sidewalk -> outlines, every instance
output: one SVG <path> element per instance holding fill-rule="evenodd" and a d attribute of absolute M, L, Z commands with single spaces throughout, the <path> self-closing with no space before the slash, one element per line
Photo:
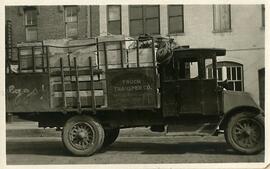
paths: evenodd
<path fill-rule="evenodd" d="M 37 122 L 25 121 L 20 121 L 18 122 L 6 123 L 6 137 L 61 137 L 61 131 L 56 131 L 56 129 L 54 128 L 39 128 Z M 119 137 L 135 137 L 154 136 L 163 136 L 165 135 L 164 131 L 163 133 L 155 132 L 151 132 L 149 128 L 139 127 L 138 128 L 134 128 L 122 129 L 120 131 Z"/>

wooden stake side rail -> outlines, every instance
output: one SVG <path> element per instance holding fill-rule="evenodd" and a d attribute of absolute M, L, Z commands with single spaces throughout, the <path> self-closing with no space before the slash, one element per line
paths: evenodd
<path fill-rule="evenodd" d="M 77 93 L 77 102 L 78 106 L 77 104 L 78 112 L 81 113 L 81 100 L 80 96 L 79 81 L 78 79 L 79 77 L 77 63 L 77 61 L 75 57 L 74 58 L 74 66 L 76 74 L 75 78 L 76 80 L 76 87 L 77 91 L 76 89 Z"/>
<path fill-rule="evenodd" d="M 91 91 L 92 109 L 93 112 L 96 113 L 96 103 L 94 89 L 94 82 L 93 71 L 92 60 L 90 56 L 89 58 L 89 64 L 90 72 L 91 80 L 90 78 L 91 82 L 91 87 L 90 85 Z"/>
<path fill-rule="evenodd" d="M 65 87 L 65 83 L 64 79 L 65 77 L 63 67 L 63 62 L 61 57 L 60 59 L 61 73 L 61 77 L 62 89 L 63 103 L 63 107 L 66 108 L 66 97 L 65 92 L 66 94 Z"/>

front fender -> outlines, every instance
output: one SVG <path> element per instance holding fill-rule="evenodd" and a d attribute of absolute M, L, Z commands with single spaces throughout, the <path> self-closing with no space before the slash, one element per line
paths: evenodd
<path fill-rule="evenodd" d="M 223 103 L 222 108 L 224 109 L 222 110 L 224 114 L 219 123 L 220 124 L 219 127 L 220 129 L 224 129 L 229 119 L 234 115 L 241 112 L 248 111 L 246 112 L 251 112 L 255 114 L 264 113 L 264 111 L 258 106 L 249 93 L 244 92 L 230 91 L 223 91 L 222 95 Z"/>
<path fill-rule="evenodd" d="M 234 91 L 230 91 L 226 90 L 228 91 L 223 91 L 223 113 L 226 114 L 236 109 L 238 109 L 242 107 L 250 108 L 258 111 L 259 112 L 263 112 L 263 110 L 258 106 L 249 93 L 245 92 Z"/>

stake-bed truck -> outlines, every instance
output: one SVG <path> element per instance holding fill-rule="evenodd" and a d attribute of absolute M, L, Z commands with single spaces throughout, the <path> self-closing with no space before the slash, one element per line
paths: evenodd
<path fill-rule="evenodd" d="M 226 55 L 226 49 L 218 49 L 176 47 L 168 52 L 160 48 L 156 48 L 156 41 L 152 38 L 143 40 L 134 40 L 132 49 L 128 49 L 124 46 L 129 40 L 95 42 L 89 45 L 63 47 L 46 45 L 37 46 L 17 47 L 6 50 L 16 56 L 16 60 L 7 56 L 6 85 L 6 115 L 15 114 L 38 122 L 39 127 L 54 127 L 62 130 L 62 141 L 67 150 L 77 156 L 90 156 L 102 148 L 108 146 L 114 142 L 118 136 L 120 129 L 135 127 L 150 127 L 151 131 L 173 133 L 186 136 L 195 135 L 205 136 L 210 135 L 215 136 L 223 132 L 228 144 L 236 151 L 243 154 L 253 154 L 261 152 L 264 148 L 264 113 L 247 92 L 225 90 L 217 80 L 217 57 Z M 71 57 L 72 49 L 87 48 L 95 48 L 95 57 L 84 57 L 80 61 L 78 57 Z M 68 49 L 66 55 L 60 57 L 54 64 L 49 63 L 54 56 L 50 53 L 50 49 Z M 27 48 L 31 52 L 24 56 L 22 51 Z M 118 44 L 117 48 L 112 49 L 112 44 Z"/>

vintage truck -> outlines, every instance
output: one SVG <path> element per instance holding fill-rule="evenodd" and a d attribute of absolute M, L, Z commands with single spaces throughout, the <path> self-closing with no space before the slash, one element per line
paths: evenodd
<path fill-rule="evenodd" d="M 217 81 L 217 57 L 226 55 L 226 49 L 188 48 L 176 47 L 168 52 L 156 47 L 157 41 L 153 38 L 141 40 L 128 40 L 100 41 L 96 39 L 95 43 L 63 47 L 59 46 L 41 45 L 18 47 L 6 50 L 12 54 L 7 56 L 6 83 L 6 111 L 8 115 L 15 114 L 23 118 L 30 119 L 38 122 L 40 127 L 48 127 L 60 129 L 62 133 L 62 141 L 67 150 L 77 156 L 90 156 L 102 148 L 108 146 L 114 142 L 118 136 L 120 129 L 134 127 L 150 127 L 151 131 L 173 133 L 186 136 L 195 135 L 203 136 L 210 135 L 215 136 L 224 132 L 226 141 L 236 151 L 243 154 L 253 154 L 261 152 L 264 148 L 264 113 L 248 93 L 244 92 L 225 90 Z M 78 49 L 82 51 L 89 48 L 94 49 L 90 57 L 80 53 L 72 57 L 72 50 Z M 67 51 L 64 55 L 57 57 L 57 52 L 53 54 L 52 49 Z M 129 48 L 125 47 L 127 42 L 131 42 L 133 47 Z"/>

